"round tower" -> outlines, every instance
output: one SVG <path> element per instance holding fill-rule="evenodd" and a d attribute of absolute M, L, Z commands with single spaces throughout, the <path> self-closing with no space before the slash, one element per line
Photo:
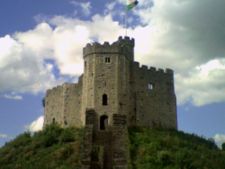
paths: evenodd
<path fill-rule="evenodd" d="M 131 65 L 134 60 L 134 39 L 130 39 L 129 37 L 120 37 L 117 41 L 111 44 L 107 42 L 103 44 L 95 43 L 91 44 L 87 44 L 83 49 L 84 67 L 83 82 L 82 99 L 82 115 L 83 123 L 85 120 L 85 113 L 87 109 L 94 109 L 97 114 L 97 122 L 99 129 L 105 129 L 107 126 L 112 124 L 112 118 L 113 114 L 125 114 L 129 112 L 130 86 L 131 77 L 130 74 Z"/>

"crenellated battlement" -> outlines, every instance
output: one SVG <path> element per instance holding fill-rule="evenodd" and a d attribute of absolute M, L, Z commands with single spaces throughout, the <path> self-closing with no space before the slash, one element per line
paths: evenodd
<path fill-rule="evenodd" d="M 92 43 L 88 43 L 83 49 L 83 56 L 84 58 L 90 55 L 97 54 L 119 54 L 126 55 L 131 55 L 133 54 L 133 50 L 135 43 L 133 38 L 125 37 L 124 38 L 120 36 L 117 41 L 111 44 L 109 42 L 105 42 L 102 44 L 101 44 L 97 42 Z"/>
<path fill-rule="evenodd" d="M 146 65 L 142 65 L 138 62 L 134 62 L 133 64 L 135 69 L 137 69 L 141 71 L 145 71 L 149 72 L 154 73 L 166 74 L 174 76 L 173 75 L 173 70 L 168 68 L 165 69 L 153 67 L 149 67 Z"/>
<path fill-rule="evenodd" d="M 61 85 L 56 86 L 51 89 L 48 89 L 46 93 L 46 96 L 56 94 L 62 93 L 60 94 L 66 94 L 64 93 L 68 91 L 72 88 L 77 88 L 79 87 L 79 83 L 64 83 Z"/>

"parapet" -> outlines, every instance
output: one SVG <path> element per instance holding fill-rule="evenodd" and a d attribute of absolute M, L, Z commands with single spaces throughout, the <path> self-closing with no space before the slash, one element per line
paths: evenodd
<path fill-rule="evenodd" d="M 134 62 L 133 65 L 135 69 L 137 69 L 141 71 L 145 71 L 153 73 L 165 74 L 169 75 L 173 75 L 173 70 L 168 68 L 164 69 L 166 70 L 159 68 L 158 69 L 154 67 L 149 67 L 146 65 L 140 65 L 140 63 L 138 62 Z"/>
<path fill-rule="evenodd" d="M 63 88 L 61 84 L 60 86 L 53 87 L 52 89 L 48 89 L 46 93 L 46 97 L 47 96 L 51 94 L 56 93 L 60 91 L 62 91 Z"/>
<path fill-rule="evenodd" d="M 67 91 L 72 88 L 75 88 L 79 85 L 75 83 L 64 83 L 64 84 L 56 86 L 51 89 L 48 89 L 46 93 L 46 96 L 51 95 L 55 93 L 55 94 L 59 92 L 63 92 Z"/>
<path fill-rule="evenodd" d="M 134 43 L 135 45 L 134 39 L 126 36 L 124 38 L 120 36 L 117 41 L 111 44 L 109 42 L 105 42 L 102 44 L 101 44 L 97 42 L 92 43 L 88 43 L 83 49 L 83 56 L 84 58 L 88 56 L 88 55 L 97 54 L 126 54 L 131 52 L 133 53 Z M 128 48 L 128 50 L 124 50 L 124 48 Z M 133 58 L 133 54 L 132 55 Z"/>

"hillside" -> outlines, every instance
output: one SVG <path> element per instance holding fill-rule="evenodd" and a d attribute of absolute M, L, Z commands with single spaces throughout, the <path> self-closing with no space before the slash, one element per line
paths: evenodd
<path fill-rule="evenodd" d="M 218 149 L 214 143 L 194 135 L 186 134 L 182 132 L 159 130 L 140 128 L 129 129 L 130 145 L 131 165 L 133 169 L 151 169 L 149 168 L 158 169 L 225 169 L 225 152 Z M 0 149 L 0 168 L 3 169 L 79 169 L 81 165 L 80 160 L 80 149 L 82 141 L 82 137 L 83 129 L 73 129 L 75 128 L 62 129 L 56 126 L 48 126 L 45 130 L 32 135 L 28 133 L 21 134 L 14 140 L 8 143 Z"/>

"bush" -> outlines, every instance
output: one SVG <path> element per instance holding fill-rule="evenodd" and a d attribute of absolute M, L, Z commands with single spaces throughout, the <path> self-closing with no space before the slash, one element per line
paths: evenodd
<path fill-rule="evenodd" d="M 69 128 L 66 128 L 66 130 L 65 128 L 61 134 L 60 139 L 60 143 L 66 143 L 75 141 L 74 135 L 74 131 Z"/>
<path fill-rule="evenodd" d="M 222 144 L 222 150 L 225 151 L 225 142 L 223 143 Z"/>

